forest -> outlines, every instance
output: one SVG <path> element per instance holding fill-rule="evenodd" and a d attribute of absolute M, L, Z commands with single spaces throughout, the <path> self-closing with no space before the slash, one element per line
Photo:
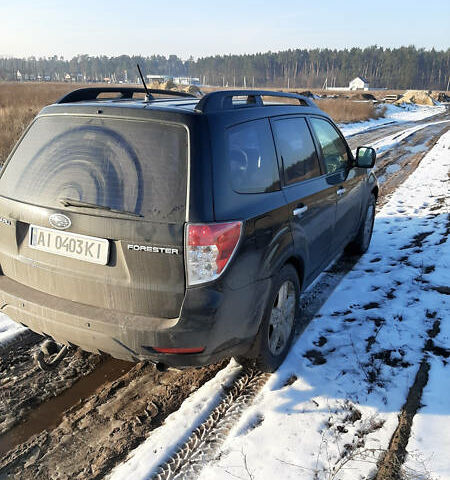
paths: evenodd
<path fill-rule="evenodd" d="M 138 82 L 136 64 L 139 63 L 146 74 L 198 77 L 203 85 L 247 87 L 311 88 L 332 87 L 347 86 L 349 81 L 357 75 L 365 77 L 370 83 L 371 87 L 395 89 L 448 89 L 450 62 L 450 48 L 444 51 L 422 49 L 412 46 L 389 49 L 377 46 L 362 48 L 354 48 L 341 50 L 325 49 L 292 49 L 284 51 L 236 55 L 220 55 L 184 60 L 175 55 L 130 56 L 122 55 L 116 57 L 79 55 L 69 60 L 58 56 L 39 58 L 0 58 L 0 81 L 14 81 L 18 79 L 18 71 L 22 80 L 101 82 L 107 79 L 114 82 Z"/>

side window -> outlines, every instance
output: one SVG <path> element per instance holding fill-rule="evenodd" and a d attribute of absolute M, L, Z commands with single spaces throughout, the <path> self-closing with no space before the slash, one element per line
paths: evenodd
<path fill-rule="evenodd" d="M 291 118 L 277 120 L 273 122 L 273 127 L 277 148 L 282 160 L 284 172 L 285 184 L 292 184 L 304 180 L 315 177 L 320 175 L 320 171 L 318 159 L 314 144 L 308 127 L 304 118 Z"/>
<path fill-rule="evenodd" d="M 346 146 L 333 126 L 327 121 L 317 118 L 311 118 L 310 120 L 316 136 L 321 147 L 323 155 L 323 159 L 326 171 L 326 173 L 333 173 L 341 169 L 347 168 L 348 164 L 348 154 Z"/>
<path fill-rule="evenodd" d="M 240 124 L 228 129 L 226 139 L 227 156 L 230 167 L 232 188 L 236 193 L 259 193 L 268 192 L 280 189 L 280 184 L 278 166 L 271 132 L 269 123 L 267 119 L 261 119 Z"/>

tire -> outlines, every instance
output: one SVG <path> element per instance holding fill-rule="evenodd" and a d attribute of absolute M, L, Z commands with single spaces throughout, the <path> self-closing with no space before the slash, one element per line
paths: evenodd
<path fill-rule="evenodd" d="M 349 244 L 347 249 L 349 253 L 358 254 L 363 254 L 368 250 L 372 236 L 375 214 L 376 197 L 372 193 L 366 211 L 363 222 L 362 222 L 358 231 L 357 235 L 353 241 Z"/>
<path fill-rule="evenodd" d="M 273 372 L 278 368 L 285 358 L 291 345 L 294 334 L 296 321 L 298 317 L 300 294 L 300 282 L 295 268 L 287 263 L 278 273 L 274 278 L 272 286 L 264 312 L 260 328 L 255 341 L 256 351 L 256 357 L 254 361 L 255 366 L 260 370 L 266 372 Z"/>

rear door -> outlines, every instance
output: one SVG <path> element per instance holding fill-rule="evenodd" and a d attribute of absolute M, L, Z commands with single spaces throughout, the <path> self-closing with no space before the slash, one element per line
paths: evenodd
<path fill-rule="evenodd" d="M 345 246 L 355 236 L 359 223 L 361 210 L 362 186 L 361 179 L 356 174 L 356 169 L 352 167 L 352 160 L 351 153 L 344 139 L 332 123 L 323 118 L 311 117 L 310 122 L 320 148 L 322 164 L 327 176 L 327 181 L 335 187 L 337 203 L 336 216 L 336 224 L 333 242 L 333 249 L 337 251 Z"/>
<path fill-rule="evenodd" d="M 305 262 L 305 278 L 307 284 L 320 272 L 330 259 L 331 254 L 330 241 L 333 235 L 336 205 L 334 188 L 327 183 L 326 178 L 322 175 L 316 150 L 307 122 L 304 117 L 285 117 L 271 120 L 279 160 L 283 169 L 283 190 L 288 204 L 294 241 L 297 252 L 301 255 Z"/>
<path fill-rule="evenodd" d="M 187 128 L 183 125 L 150 120 L 122 119 L 96 115 L 66 115 L 46 115 L 37 119 L 14 152 L 0 177 L 0 216 L 9 220 L 11 225 L 3 224 L 0 240 L 0 264 L 4 274 L 20 283 L 55 296 L 86 304 L 130 313 L 172 318 L 179 314 L 185 291 L 183 249 L 189 145 Z"/>

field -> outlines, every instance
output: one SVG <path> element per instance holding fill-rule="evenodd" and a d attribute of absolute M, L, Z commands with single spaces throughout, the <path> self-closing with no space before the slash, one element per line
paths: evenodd
<path fill-rule="evenodd" d="M 63 95 L 76 87 L 72 84 L 60 83 L 48 83 L 44 84 L 34 83 L 21 84 L 13 83 L 2 83 L 0 86 L 0 165 L 4 162 L 14 145 L 20 137 L 24 130 L 42 107 L 55 101 Z"/>
<path fill-rule="evenodd" d="M 3 164 L 14 145 L 20 137 L 24 130 L 35 116 L 44 106 L 52 103 L 68 92 L 77 88 L 86 87 L 86 84 L 50 83 L 0 83 L 0 165 Z M 351 122 L 362 121 L 372 118 L 378 118 L 383 112 L 375 107 L 372 102 L 356 102 L 346 98 L 331 98 L 316 100 L 317 105 L 326 112 L 337 122 Z M 213 89 L 205 89 L 206 93 Z"/>

